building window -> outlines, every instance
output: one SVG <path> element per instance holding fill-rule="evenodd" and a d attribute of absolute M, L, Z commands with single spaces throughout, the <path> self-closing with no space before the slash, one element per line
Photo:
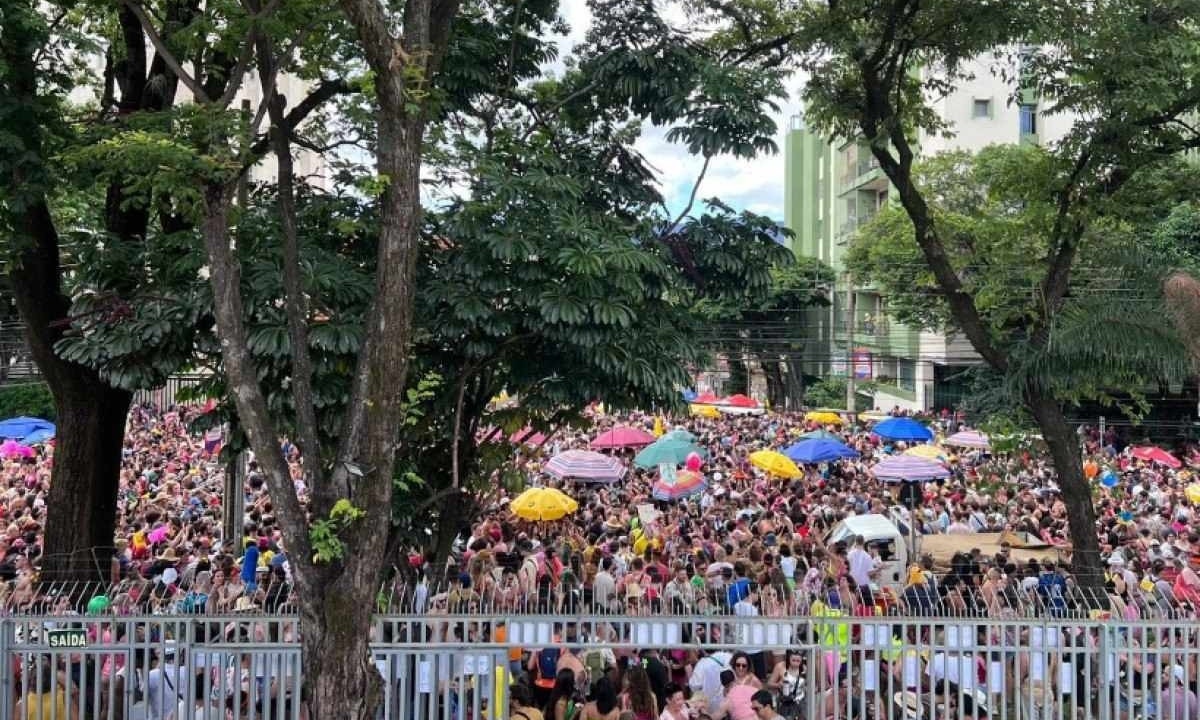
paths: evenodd
<path fill-rule="evenodd" d="M 984 98 L 976 98 L 973 102 L 973 111 L 972 116 L 976 119 L 988 119 L 992 117 L 991 100 Z"/>
<path fill-rule="evenodd" d="M 902 389 L 911 392 L 915 392 L 915 376 L 916 374 L 915 361 L 903 358 L 899 358 L 897 362 L 897 386 Z"/>
<path fill-rule="evenodd" d="M 1019 116 L 1020 134 L 1023 136 L 1036 135 L 1038 131 L 1036 105 L 1032 104 L 1019 104 Z"/>

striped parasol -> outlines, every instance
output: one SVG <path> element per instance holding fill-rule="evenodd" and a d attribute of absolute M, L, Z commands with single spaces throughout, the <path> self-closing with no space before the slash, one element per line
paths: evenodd
<path fill-rule="evenodd" d="M 625 476 L 626 469 L 620 460 L 597 452 L 582 450 L 568 450 L 553 457 L 544 465 L 544 472 L 558 478 L 568 478 L 591 483 L 615 483 Z"/>
<path fill-rule="evenodd" d="M 887 457 L 872 468 L 872 472 L 877 479 L 886 482 L 911 481 L 925 481 L 946 478 L 950 476 L 950 471 L 939 462 L 923 458 L 905 455 Z"/>
<path fill-rule="evenodd" d="M 683 470 L 676 473 L 673 480 L 660 479 L 653 484 L 652 495 L 655 499 L 663 501 L 674 501 L 693 496 L 702 492 L 708 487 L 707 479 L 700 473 L 687 470 Z"/>
<path fill-rule="evenodd" d="M 943 445 L 986 449 L 990 448 L 990 442 L 987 435 L 975 430 L 965 430 L 952 434 L 943 441 Z"/>

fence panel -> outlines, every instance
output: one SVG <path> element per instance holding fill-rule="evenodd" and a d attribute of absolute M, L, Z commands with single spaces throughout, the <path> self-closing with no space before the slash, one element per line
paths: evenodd
<path fill-rule="evenodd" d="M 618 666 L 661 661 L 667 667 L 698 667 L 702 659 L 734 672 L 736 683 L 754 671 L 764 681 L 791 679 L 774 685 L 789 720 L 848 719 L 891 720 L 997 718 L 1031 720 L 1198 720 L 1200 707 L 1195 695 L 1200 674 L 1200 626 L 1190 622 L 1150 621 L 1123 623 L 1051 619 L 852 617 L 827 608 L 814 617 L 397 615 L 378 616 L 372 629 L 372 659 L 384 682 L 380 720 L 498 720 L 510 717 L 509 686 L 526 672 L 533 653 L 550 646 L 575 659 L 558 662 L 583 668 L 578 686 L 585 689 L 601 672 L 619 676 Z M 0 718 L 137 720 L 141 718 L 301 720 L 302 663 L 296 617 L 114 617 L 40 616 L 0 618 Z M 723 691 L 694 681 L 696 718 L 720 713 Z"/>

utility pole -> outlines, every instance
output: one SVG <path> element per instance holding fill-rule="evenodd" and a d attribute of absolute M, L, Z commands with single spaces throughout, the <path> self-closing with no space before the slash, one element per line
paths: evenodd
<path fill-rule="evenodd" d="M 854 413 L 856 409 L 856 368 L 854 358 L 855 319 L 856 309 L 856 295 L 852 275 L 848 272 L 846 276 L 847 290 L 847 329 L 846 333 L 847 341 L 847 368 L 848 372 L 847 381 L 846 407 L 847 411 Z"/>

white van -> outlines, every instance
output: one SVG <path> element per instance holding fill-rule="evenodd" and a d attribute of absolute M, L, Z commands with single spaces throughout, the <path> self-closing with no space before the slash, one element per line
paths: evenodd
<path fill-rule="evenodd" d="M 880 556 L 884 562 L 877 580 L 881 586 L 900 588 L 904 586 L 907 577 L 908 551 L 904 536 L 894 522 L 886 516 L 877 514 L 868 514 L 849 517 L 841 521 L 830 531 L 825 540 L 826 547 L 838 542 L 843 542 L 849 545 L 854 536 L 862 536 L 868 548 L 873 546 L 880 548 Z"/>

